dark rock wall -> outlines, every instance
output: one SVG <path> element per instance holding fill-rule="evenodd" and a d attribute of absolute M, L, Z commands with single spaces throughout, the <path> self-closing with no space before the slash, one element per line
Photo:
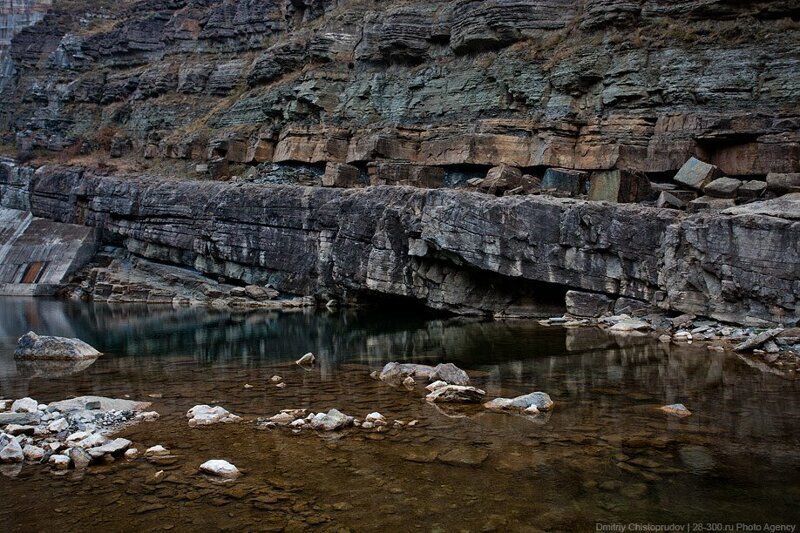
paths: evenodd
<path fill-rule="evenodd" d="M 363 163 L 386 160 L 441 166 L 510 164 L 519 167 L 564 167 L 591 170 L 616 168 L 657 173 L 675 172 L 691 154 L 718 165 L 729 175 L 753 175 L 800 170 L 800 7 L 792 0 L 733 2 L 725 0 L 466 0 L 389 3 L 360 0 L 150 0 L 133 3 L 57 1 L 44 21 L 17 34 L 11 52 L 16 70 L 0 96 L 0 127 L 25 150 L 110 150 L 114 157 L 145 156 L 151 159 L 206 160 L 211 145 L 220 138 L 233 139 L 243 148 L 220 154 L 236 162 Z"/>
<path fill-rule="evenodd" d="M 562 310 L 565 286 L 646 300 L 668 310 L 693 313 L 738 323 L 760 324 L 766 321 L 793 323 L 800 319 L 800 248 L 800 194 L 729 209 L 721 213 L 695 215 L 634 205 L 619 205 L 535 196 L 497 198 L 477 193 L 384 186 L 361 189 L 336 189 L 290 186 L 270 186 L 95 176 L 77 168 L 41 167 L 25 189 L 34 215 L 59 221 L 86 224 L 124 238 L 128 249 L 142 256 L 193 267 L 203 272 L 248 282 L 271 283 L 283 291 L 327 297 L 391 296 L 411 298 L 431 307 L 462 313 L 537 316 Z M 20 179 L 12 176 L 25 171 L 6 164 L 0 175 L 0 204 L 19 201 Z"/>

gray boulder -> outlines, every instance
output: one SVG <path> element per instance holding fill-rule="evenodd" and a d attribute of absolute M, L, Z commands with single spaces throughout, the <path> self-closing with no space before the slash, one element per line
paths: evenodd
<path fill-rule="evenodd" d="M 204 473 L 211 475 L 228 479 L 233 479 L 238 478 L 241 474 L 239 470 L 232 464 L 227 461 L 221 460 L 208 460 L 200 466 L 200 470 Z"/>
<path fill-rule="evenodd" d="M 452 385 L 466 385 L 469 383 L 470 379 L 467 373 L 452 363 L 444 363 L 437 365 L 434 369 L 434 376 L 428 379 L 440 380 Z"/>
<path fill-rule="evenodd" d="M 17 347 L 15 351 L 15 359 L 73 360 L 95 359 L 103 354 L 79 339 L 60 337 L 46 336 L 40 336 L 31 331 L 19 338 Z"/>
<path fill-rule="evenodd" d="M 448 385 L 436 389 L 427 395 L 425 400 L 435 403 L 480 403 L 486 394 L 483 390 L 470 386 Z"/>
<path fill-rule="evenodd" d="M 766 178 L 767 188 L 772 191 L 783 194 L 789 192 L 800 192 L 800 173 L 769 173 Z"/>
<path fill-rule="evenodd" d="M 88 453 L 92 459 L 98 459 L 107 454 L 118 456 L 123 454 L 130 446 L 132 444 L 130 440 L 122 438 L 117 438 L 100 446 L 89 449 Z"/>
<path fill-rule="evenodd" d="M 701 161 L 693 157 L 683 165 L 674 178 L 676 182 L 698 190 L 703 190 L 703 188 L 713 180 L 720 175 L 719 169 L 715 166 Z"/>
<path fill-rule="evenodd" d="M 428 365 L 423 365 L 407 363 L 390 362 L 385 365 L 378 378 L 387 383 L 398 385 L 402 383 L 407 377 L 415 377 L 429 380 L 433 379 L 436 374 L 436 370 L 432 367 Z"/>
<path fill-rule="evenodd" d="M 604 294 L 571 290 L 566 293 L 565 299 L 567 311 L 570 315 L 581 317 L 599 317 L 610 310 L 613 304 L 613 300 Z"/>
<path fill-rule="evenodd" d="M 514 398 L 497 398 L 484 404 L 484 407 L 494 410 L 529 410 L 534 407 L 539 411 L 548 411 L 553 408 L 554 403 L 548 394 L 543 392 L 534 392 L 524 395 L 518 396 Z"/>
<path fill-rule="evenodd" d="M 702 189 L 704 193 L 709 196 L 721 198 L 736 198 L 738 189 L 742 186 L 742 181 L 734 178 L 722 177 L 713 180 Z"/>
<path fill-rule="evenodd" d="M 778 336 L 784 331 L 784 328 L 775 328 L 763 332 L 750 338 L 734 347 L 734 351 L 750 351 Z"/>

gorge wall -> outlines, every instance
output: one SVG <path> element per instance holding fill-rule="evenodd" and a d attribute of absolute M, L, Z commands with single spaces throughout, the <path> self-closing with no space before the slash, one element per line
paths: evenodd
<path fill-rule="evenodd" d="M 300 178 L 277 171 L 297 165 L 354 164 L 365 181 L 374 165 L 385 183 L 415 181 L 421 167 L 442 169 L 445 182 L 487 172 L 486 167 L 506 163 L 536 174 L 546 167 L 637 170 L 655 176 L 673 173 L 692 155 L 719 166 L 725 175 L 748 176 L 800 171 L 800 4 L 791 0 L 736 2 L 725 0 L 476 0 L 381 2 L 366 0 L 148 0 L 132 2 L 57 0 L 42 22 L 20 31 L 9 52 L 15 67 L 0 94 L 0 126 L 7 146 L 17 145 L 21 156 L 88 162 L 93 154 L 104 164 L 131 171 L 196 177 L 242 174 L 248 165 L 292 183 Z"/>
<path fill-rule="evenodd" d="M 479 193 L 391 186 L 350 189 L 179 181 L 154 178 L 101 176 L 73 167 L 42 167 L 35 171 L 6 162 L 0 165 L 0 206 L 31 210 L 37 217 L 100 228 L 107 238 L 122 240 L 131 252 L 160 261 L 189 266 L 208 274 L 248 283 L 270 283 L 282 291 L 325 298 L 402 297 L 419 301 L 433 308 L 468 314 L 540 316 L 562 306 L 566 286 L 640 300 L 670 311 L 688 312 L 729 322 L 762 325 L 767 322 L 793 324 L 800 320 L 800 193 L 694 216 L 673 210 L 538 196 L 495 197 Z"/>

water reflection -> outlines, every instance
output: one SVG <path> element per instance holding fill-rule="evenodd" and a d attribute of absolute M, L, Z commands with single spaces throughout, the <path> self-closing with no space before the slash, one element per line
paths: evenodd
<path fill-rule="evenodd" d="M 599 330 L 543 328 L 534 321 L 479 321 L 372 312 L 231 313 L 219 311 L 0 299 L 0 397 L 31 396 L 46 402 L 73 395 L 94 394 L 153 400 L 160 421 L 132 429 L 128 436 L 142 447 L 159 443 L 180 449 L 184 457 L 171 473 L 174 482 L 149 485 L 156 467 L 145 462 L 108 466 L 113 475 L 53 481 L 47 469 L 25 468 L 15 482 L 0 480 L 0 500 L 9 501 L 0 518 L 18 517 L 33 504 L 12 482 L 73 502 L 67 530 L 78 530 L 90 520 L 78 488 L 116 508 L 137 508 L 155 489 L 167 508 L 130 517 L 121 511 L 108 514 L 110 530 L 150 530 L 163 521 L 182 524 L 182 531 L 233 527 L 214 520 L 235 515 L 237 529 L 252 530 L 261 515 L 265 487 L 303 486 L 308 509 L 353 501 L 352 509 L 337 513 L 339 523 L 357 530 L 432 529 L 435 520 L 445 530 L 518 530 L 530 524 L 542 529 L 591 530 L 596 520 L 673 522 L 679 519 L 739 521 L 793 516 L 800 493 L 800 404 L 799 383 L 763 373 L 730 354 L 706 351 L 703 347 L 669 346 L 641 337 L 608 337 Z M 422 399 L 423 391 L 396 390 L 369 378 L 368 373 L 392 359 L 433 364 L 449 360 L 468 370 L 474 381 L 492 397 L 546 390 L 557 403 L 553 412 L 540 418 L 490 413 L 480 407 L 432 406 Z M 184 412 L 197 403 L 218 403 L 249 420 L 288 408 L 328 409 L 333 406 L 360 417 L 375 410 L 397 419 L 419 419 L 420 425 L 370 439 L 359 433 L 331 436 L 257 431 L 252 424 L 196 431 L 187 428 Z M 18 366 L 12 356 L 17 337 L 31 329 L 43 334 L 78 336 L 106 354 L 78 373 L 55 375 Z M 184 501 L 185 490 L 173 487 L 197 485 L 196 466 L 210 457 L 211 450 L 250 472 L 235 487 L 243 494 L 229 500 L 216 487 L 196 489 L 209 495 Z M 280 527 L 309 516 L 295 504 L 275 504 L 271 508 Z M 681 420 L 659 413 L 657 406 L 684 402 L 695 414 Z M 19 517 L 19 530 L 44 529 L 45 509 Z M 320 365 L 308 373 L 292 363 L 307 350 L 317 354 Z M 289 386 L 279 390 L 268 378 L 280 372 Z M 226 505 L 231 512 L 215 513 L 216 505 Z M 126 491 L 114 484 L 115 478 L 125 480 Z"/>

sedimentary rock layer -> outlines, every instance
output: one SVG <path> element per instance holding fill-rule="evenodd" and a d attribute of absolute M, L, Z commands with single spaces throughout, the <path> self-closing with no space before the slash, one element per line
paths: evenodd
<path fill-rule="evenodd" d="M 800 27 L 797 1 L 657 0 L 418 0 L 384 3 L 337 0 L 226 1 L 190 0 L 123 2 L 56 2 L 44 21 L 17 34 L 9 53 L 14 64 L 0 84 L 0 132 L 26 156 L 40 149 L 69 154 L 104 153 L 113 157 L 203 161 L 223 156 L 233 163 L 363 163 L 386 160 L 430 166 L 491 166 L 503 163 L 523 168 L 562 167 L 587 170 L 622 169 L 664 174 L 676 171 L 691 154 L 718 165 L 725 174 L 746 176 L 800 171 Z M 220 140 L 232 140 L 233 149 L 214 150 Z"/>
<path fill-rule="evenodd" d="M 251 283 L 271 283 L 281 291 L 327 297 L 372 294 L 416 299 L 431 307 L 465 313 L 490 313 L 527 316 L 551 312 L 563 304 L 563 291 L 568 287 L 646 300 L 665 309 L 696 314 L 734 322 L 756 324 L 762 321 L 792 323 L 800 319 L 800 248 L 800 194 L 712 213 L 692 214 L 633 205 L 620 205 L 536 196 L 497 198 L 482 194 L 442 189 L 432 190 L 384 186 L 355 189 L 247 185 L 91 175 L 78 168 L 41 167 L 25 186 L 9 175 L 26 174 L 24 169 L 9 170 L 0 181 L 0 204 L 27 196 L 34 215 L 63 222 L 87 224 L 124 238 L 127 249 L 140 255 Z"/>

